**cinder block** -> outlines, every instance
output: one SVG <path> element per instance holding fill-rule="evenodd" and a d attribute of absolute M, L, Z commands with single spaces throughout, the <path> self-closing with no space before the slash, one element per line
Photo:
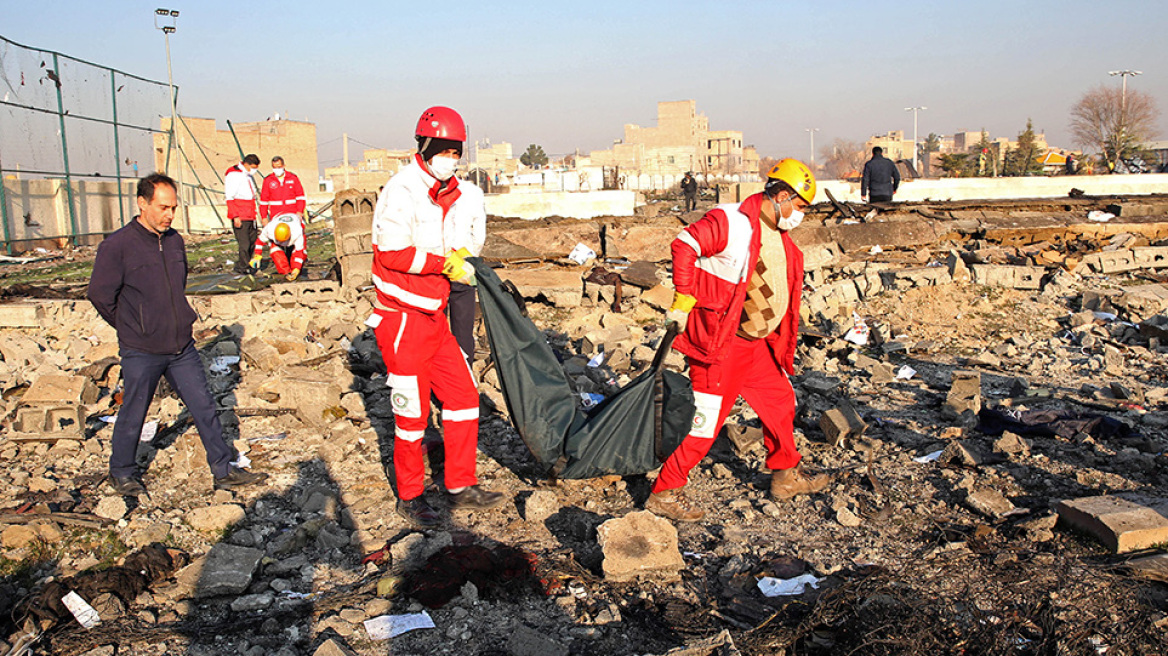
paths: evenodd
<path fill-rule="evenodd" d="M 345 289 L 350 289 L 372 285 L 372 267 L 373 253 L 353 255 L 345 255 L 340 257 L 341 271 L 341 281 Z"/>
<path fill-rule="evenodd" d="M 1041 279 L 1045 273 L 1045 269 L 1041 267 L 1031 267 L 1019 266 L 1014 268 L 1014 275 L 1013 288 L 1020 289 L 1036 290 L 1041 288 Z"/>
<path fill-rule="evenodd" d="M 252 337 L 241 344 L 240 350 L 244 359 L 254 366 L 266 371 L 274 370 L 280 366 L 281 358 L 278 350 L 258 337 Z"/>
<path fill-rule="evenodd" d="M 14 328 L 37 327 L 41 326 L 44 319 L 44 311 L 42 306 L 36 304 L 20 303 L 11 303 L 9 304 L 0 304 L 0 328 Z"/>
<path fill-rule="evenodd" d="M 80 405 L 94 403 L 97 399 L 99 391 L 90 379 L 83 376 L 45 375 L 34 381 L 23 397 L 21 402 L 27 405 L 53 406 L 66 405 Z"/>
<path fill-rule="evenodd" d="M 336 193 L 334 197 L 334 217 L 343 217 L 355 214 L 371 213 L 376 205 L 377 196 L 376 192 L 370 192 L 357 189 L 344 189 Z"/>
<path fill-rule="evenodd" d="M 27 433 L 40 432 L 45 430 L 46 422 L 45 418 L 46 414 L 46 409 L 42 407 L 20 407 L 17 412 L 12 428 L 17 432 Z"/>
<path fill-rule="evenodd" d="M 298 288 L 298 301 L 300 305 L 335 301 L 340 299 L 340 286 L 336 281 L 326 280 L 320 280 L 295 284 Z"/>
<path fill-rule="evenodd" d="M 845 403 L 824 413 L 819 422 L 820 428 L 824 432 L 828 442 L 834 446 L 838 446 L 845 440 L 859 437 L 867 429 L 867 425 L 858 414 L 850 403 Z"/>
<path fill-rule="evenodd" d="M 1142 268 L 1168 268 L 1168 247 L 1137 247 L 1132 250 L 1136 263 Z"/>
<path fill-rule="evenodd" d="M 1110 549 L 1118 554 L 1150 547 L 1168 542 L 1168 499 L 1157 499 L 1139 502 L 1120 497 L 1107 495 L 1060 501 L 1056 508 L 1061 520 L 1068 524 L 1093 536 Z"/>

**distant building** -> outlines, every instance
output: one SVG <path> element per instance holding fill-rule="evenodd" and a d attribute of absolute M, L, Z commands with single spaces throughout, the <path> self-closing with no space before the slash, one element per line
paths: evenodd
<path fill-rule="evenodd" d="M 179 142 L 186 156 L 182 164 L 186 203 L 208 204 L 208 196 L 213 204 L 222 203 L 222 177 L 227 168 L 241 161 L 240 148 L 244 154 L 255 153 L 260 159 L 260 174 L 269 174 L 271 157 L 279 155 L 284 158 L 286 169 L 298 175 L 308 193 L 318 190 L 319 175 L 315 124 L 301 121 L 277 120 L 233 124 L 235 137 L 230 130 L 217 130 L 215 119 L 180 117 Z M 154 133 L 155 171 L 170 171 L 171 177 L 176 177 L 179 156 L 176 149 L 168 149 L 171 117 L 161 118 L 162 133 Z M 189 185 L 206 187 L 205 193 Z"/>

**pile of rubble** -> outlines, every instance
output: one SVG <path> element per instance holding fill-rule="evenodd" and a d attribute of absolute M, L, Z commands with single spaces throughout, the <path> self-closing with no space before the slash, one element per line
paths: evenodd
<path fill-rule="evenodd" d="M 486 513 L 453 512 L 443 530 L 416 532 L 395 514 L 389 476 L 393 428 L 384 370 L 365 321 L 372 297 L 361 278 L 280 284 L 255 292 L 195 297 L 199 346 L 228 438 L 270 482 L 263 489 L 213 492 L 201 445 L 178 399 L 163 385 L 151 409 L 139 454 L 150 493 L 136 502 L 113 495 L 103 479 L 119 396 L 116 339 L 85 301 L 49 300 L 0 305 L 0 401 L 6 421 L 0 486 L 12 502 L 0 514 L 8 645 L 37 636 L 39 653 L 341 654 L 394 652 L 548 654 L 870 653 L 879 639 L 914 644 L 1008 645 L 1017 654 L 1114 648 L 1151 654 L 1168 631 L 1164 584 L 1134 577 L 1164 580 L 1164 557 L 1149 548 L 1168 542 L 1168 455 L 1168 298 L 1158 221 L 1090 225 L 1039 217 L 971 218 L 931 204 L 928 210 L 859 219 L 823 209 L 800 236 L 809 267 L 799 357 L 797 439 L 809 465 L 833 472 L 835 484 L 823 495 L 779 504 L 767 498 L 760 424 L 741 404 L 710 455 L 692 474 L 689 495 L 709 513 L 704 523 L 677 526 L 639 510 L 651 476 L 548 482 L 510 426 L 482 331 L 473 369 L 482 391 L 479 473 L 487 487 L 507 492 L 512 502 Z M 486 256 L 516 288 L 561 361 L 583 407 L 595 403 L 628 381 L 651 360 L 671 296 L 667 247 L 684 221 L 659 217 L 602 221 L 492 222 Z M 90 584 L 85 600 L 100 620 L 86 629 L 67 617 L 52 624 L 36 613 L 35 595 L 57 580 L 75 581 L 161 543 L 191 561 L 129 595 Z M 362 205 L 358 196 L 335 234 L 344 257 L 361 258 Z M 433 429 L 425 439 L 432 479 L 441 481 L 441 439 Z M 564 257 L 581 242 L 599 256 L 583 265 Z M 685 370 L 675 353 L 666 364 Z"/>

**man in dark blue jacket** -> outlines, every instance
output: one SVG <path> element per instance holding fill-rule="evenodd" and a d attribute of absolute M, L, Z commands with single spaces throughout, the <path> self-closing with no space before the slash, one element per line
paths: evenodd
<path fill-rule="evenodd" d="M 868 202 L 870 193 L 871 202 L 891 202 L 900 184 L 901 177 L 895 163 L 882 156 L 882 147 L 876 146 L 872 150 L 873 156 L 864 166 L 861 187 L 861 197 L 864 202 Z"/>
<path fill-rule="evenodd" d="M 123 404 L 114 425 L 110 461 L 110 483 L 118 494 L 136 496 L 145 492 L 135 460 L 142 426 L 160 378 L 164 375 L 184 402 L 200 435 L 217 489 L 227 489 L 264 481 L 268 475 L 233 467 L 236 452 L 225 443 L 216 409 L 192 335 L 192 326 L 197 316 L 185 298 L 187 263 L 184 241 L 171 227 L 178 202 L 174 180 L 157 173 L 139 180 L 136 201 L 141 215 L 106 238 L 97 251 L 87 295 L 103 319 L 116 328 L 120 349 L 123 385 Z"/>

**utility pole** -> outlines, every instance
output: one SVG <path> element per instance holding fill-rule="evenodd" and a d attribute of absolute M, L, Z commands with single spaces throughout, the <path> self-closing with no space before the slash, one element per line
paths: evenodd
<path fill-rule="evenodd" d="M 918 129 L 918 112 L 928 109 L 924 106 L 917 107 L 908 107 L 904 110 L 913 112 L 914 119 L 913 142 L 913 166 L 919 176 L 919 167 L 917 151 Z"/>
<path fill-rule="evenodd" d="M 349 157 L 349 146 L 347 133 L 343 133 L 342 140 L 343 138 L 343 163 L 345 174 L 345 188 L 347 189 L 351 188 L 350 180 Z"/>
<path fill-rule="evenodd" d="M 1120 125 L 1120 144 L 1116 155 L 1117 160 L 1121 157 L 1122 151 L 1126 146 L 1126 84 L 1127 78 L 1142 74 L 1142 71 L 1128 70 L 1109 71 L 1109 76 L 1121 76 L 1122 80 L 1121 102 Z"/>
<path fill-rule="evenodd" d="M 809 166 L 813 171 L 815 167 L 815 158 L 814 133 L 819 131 L 819 128 L 805 128 L 805 131 L 809 133 L 810 139 L 810 151 Z"/>
<path fill-rule="evenodd" d="M 177 108 L 177 96 L 174 88 L 169 41 L 169 35 L 176 32 L 176 24 L 179 11 L 161 8 L 157 8 L 155 12 L 155 28 L 164 32 L 167 62 L 168 80 L 171 98 L 172 120 L 171 126 L 172 140 L 180 155 L 176 160 L 177 167 L 176 176 L 178 199 L 178 206 L 177 210 L 181 215 L 184 231 L 190 234 L 190 225 L 189 214 L 183 199 L 184 192 L 183 185 L 183 169 L 181 135 L 178 129 Z"/>

